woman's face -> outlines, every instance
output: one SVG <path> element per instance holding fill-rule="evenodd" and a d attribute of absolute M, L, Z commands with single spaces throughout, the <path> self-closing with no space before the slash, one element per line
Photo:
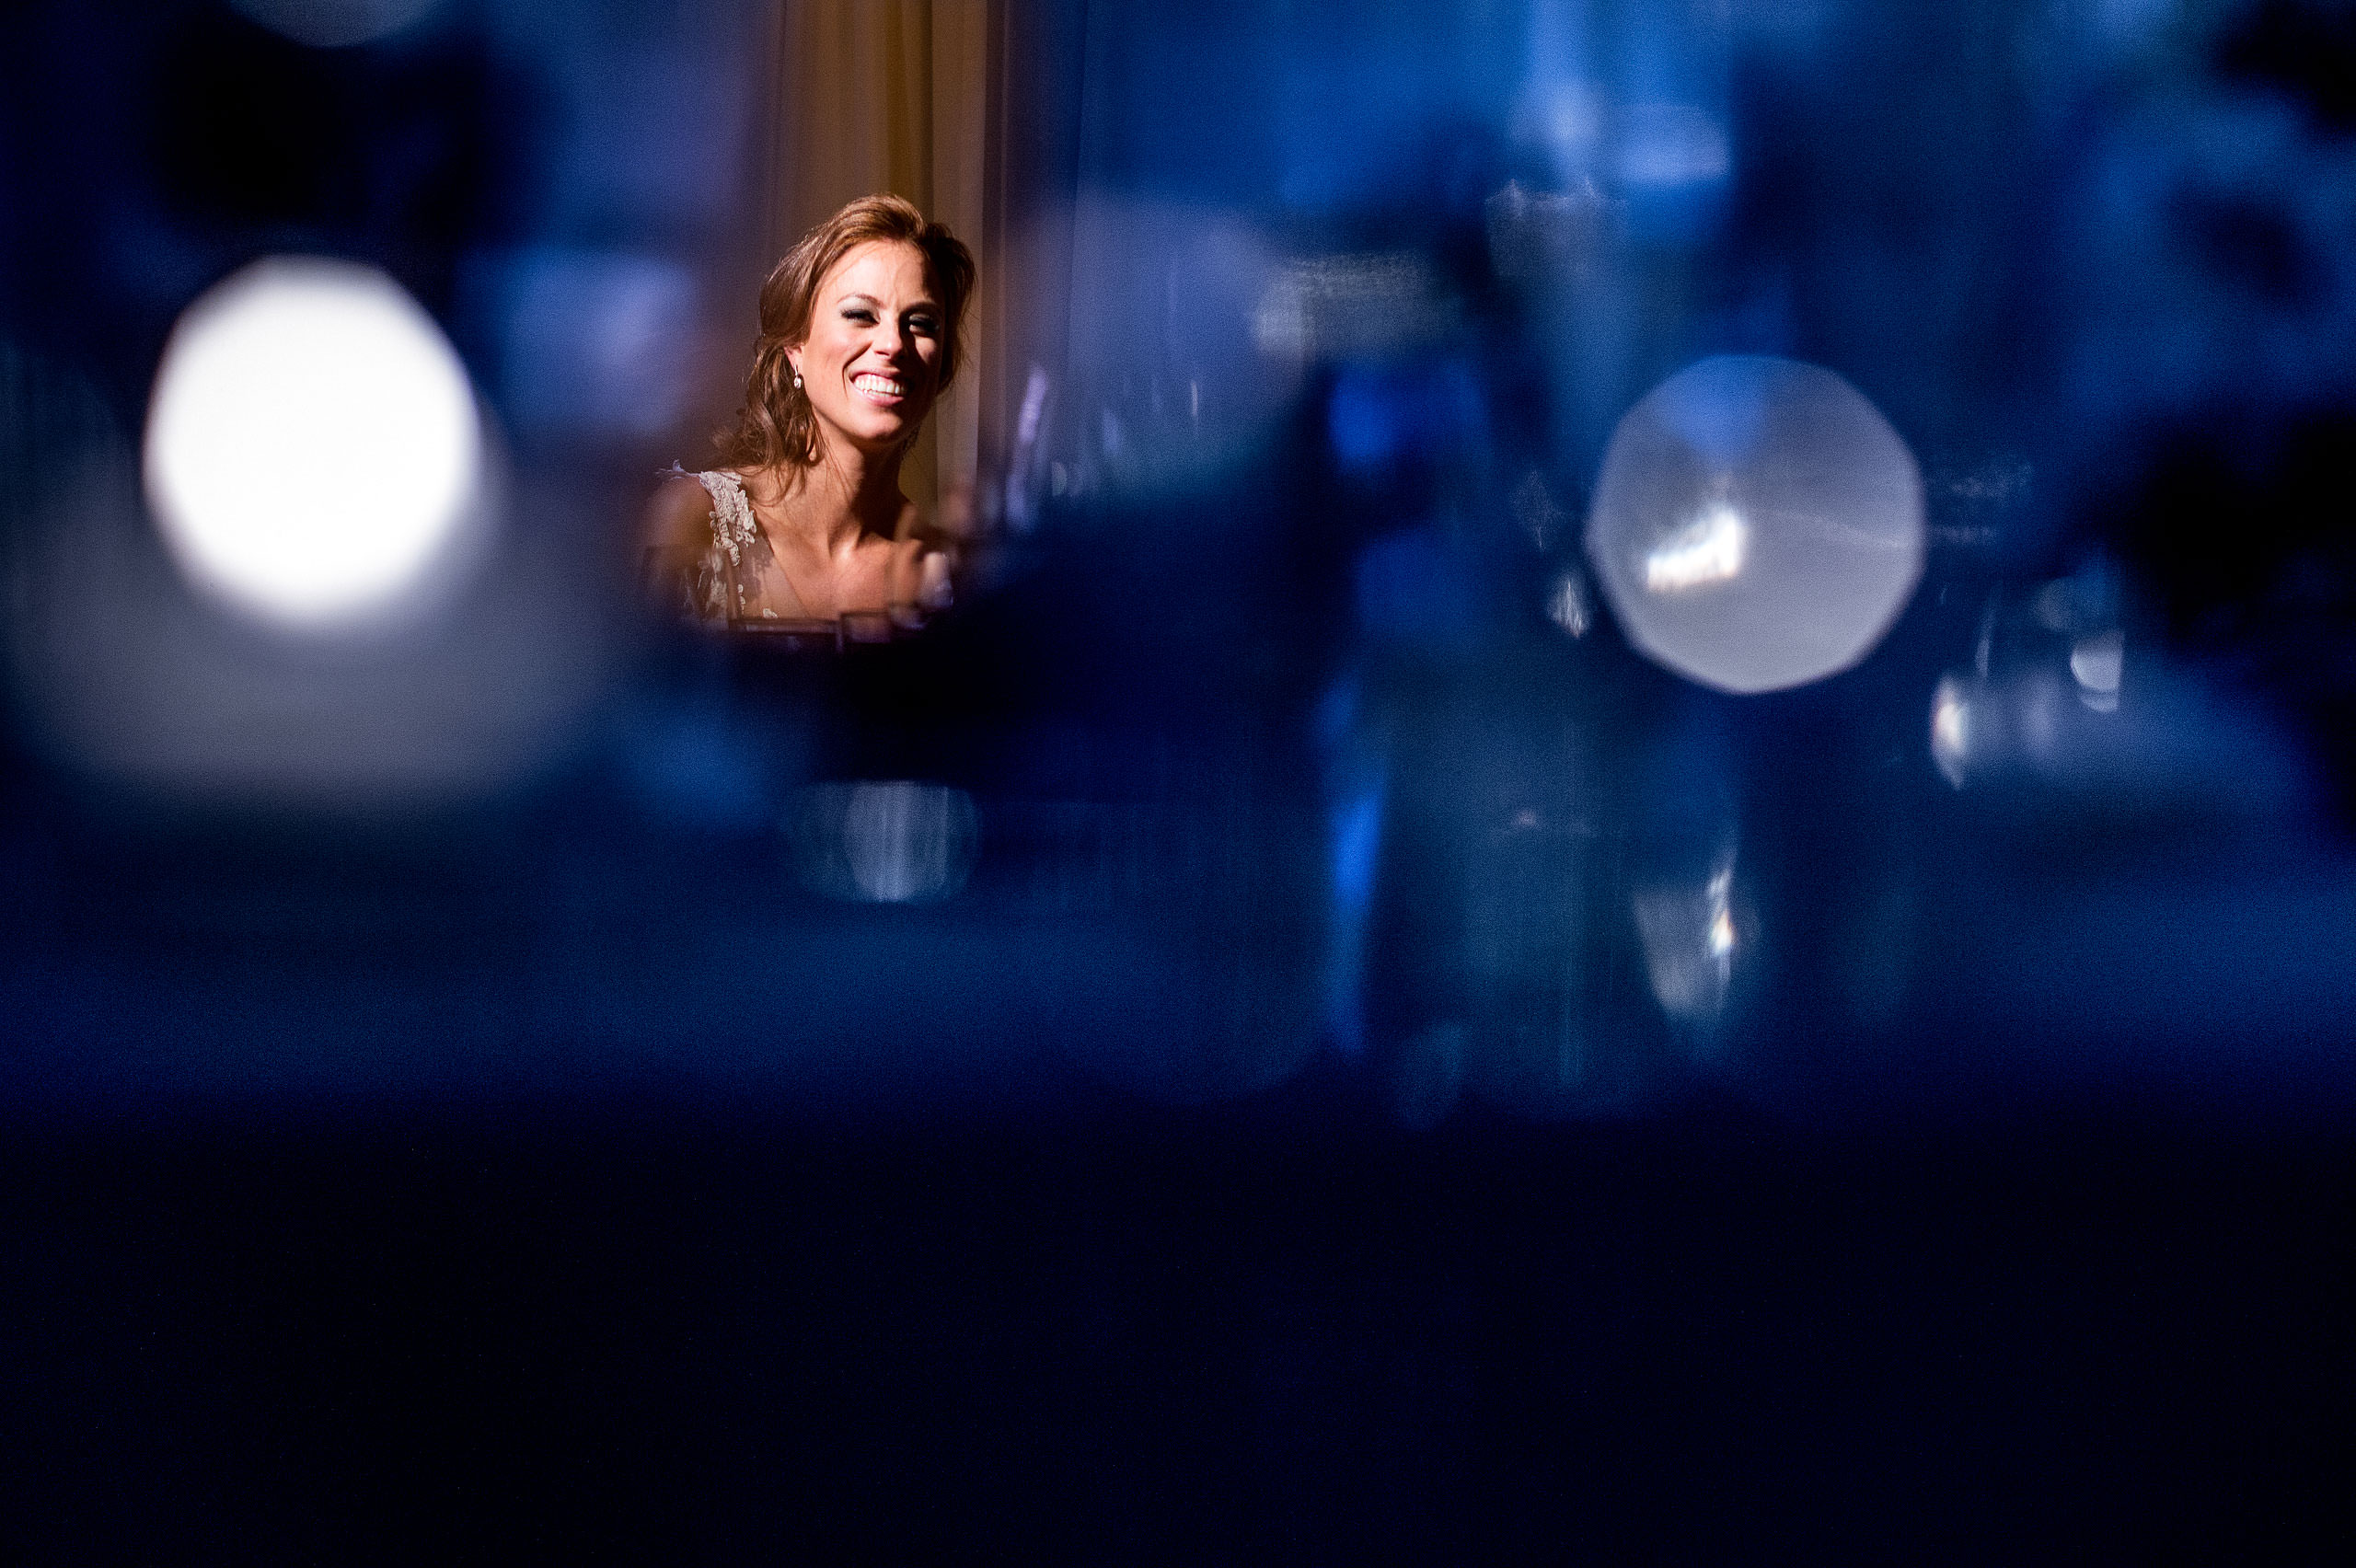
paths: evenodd
<path fill-rule="evenodd" d="M 896 447 L 919 427 L 936 396 L 946 317 L 930 287 L 922 254 L 912 247 L 891 241 L 872 241 L 848 251 L 822 280 L 814 300 L 810 329 L 803 345 L 787 351 L 826 443 L 840 441 L 873 455 Z"/>

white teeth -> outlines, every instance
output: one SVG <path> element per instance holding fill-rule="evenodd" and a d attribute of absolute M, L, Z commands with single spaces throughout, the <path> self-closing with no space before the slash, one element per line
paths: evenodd
<path fill-rule="evenodd" d="M 905 389 L 901 383 L 887 377 L 872 375 L 861 375 L 854 377 L 854 386 L 860 391 L 896 396 L 902 395 Z"/>

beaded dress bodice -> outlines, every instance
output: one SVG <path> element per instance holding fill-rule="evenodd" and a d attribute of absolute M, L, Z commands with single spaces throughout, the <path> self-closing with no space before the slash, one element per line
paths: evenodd
<path fill-rule="evenodd" d="M 814 616 L 780 563 L 757 521 L 741 476 L 728 469 L 689 471 L 676 463 L 662 477 L 694 478 L 711 501 L 711 543 L 683 573 L 676 588 L 675 610 L 685 619 L 711 628 L 755 631 L 825 627 L 855 641 L 880 640 L 920 628 L 927 615 L 947 608 L 953 598 L 945 558 L 936 553 L 925 556 L 914 603 L 837 617 Z"/>

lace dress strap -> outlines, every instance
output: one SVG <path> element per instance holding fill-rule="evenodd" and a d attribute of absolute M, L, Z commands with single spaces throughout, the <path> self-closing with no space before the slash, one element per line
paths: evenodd
<path fill-rule="evenodd" d="M 669 469 L 659 471 L 660 478 L 680 478 L 695 479 L 707 491 L 713 504 L 713 532 L 715 544 L 726 554 L 733 567 L 742 567 L 744 553 L 757 539 L 758 532 L 752 507 L 740 477 L 726 470 L 687 471 L 676 460 Z"/>

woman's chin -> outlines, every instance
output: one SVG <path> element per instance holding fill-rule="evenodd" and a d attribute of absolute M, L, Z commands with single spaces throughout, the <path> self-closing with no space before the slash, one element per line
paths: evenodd
<path fill-rule="evenodd" d="M 871 457 L 884 456 L 904 446 L 918 430 L 920 421 L 905 417 L 895 410 L 889 413 L 870 412 L 866 417 L 842 424 L 828 424 L 827 435 Z"/>
<path fill-rule="evenodd" d="M 880 428 L 873 426 L 861 432 L 854 438 L 860 449 L 872 455 L 881 456 L 900 449 L 915 432 L 916 425 L 906 421 L 895 421 Z"/>

